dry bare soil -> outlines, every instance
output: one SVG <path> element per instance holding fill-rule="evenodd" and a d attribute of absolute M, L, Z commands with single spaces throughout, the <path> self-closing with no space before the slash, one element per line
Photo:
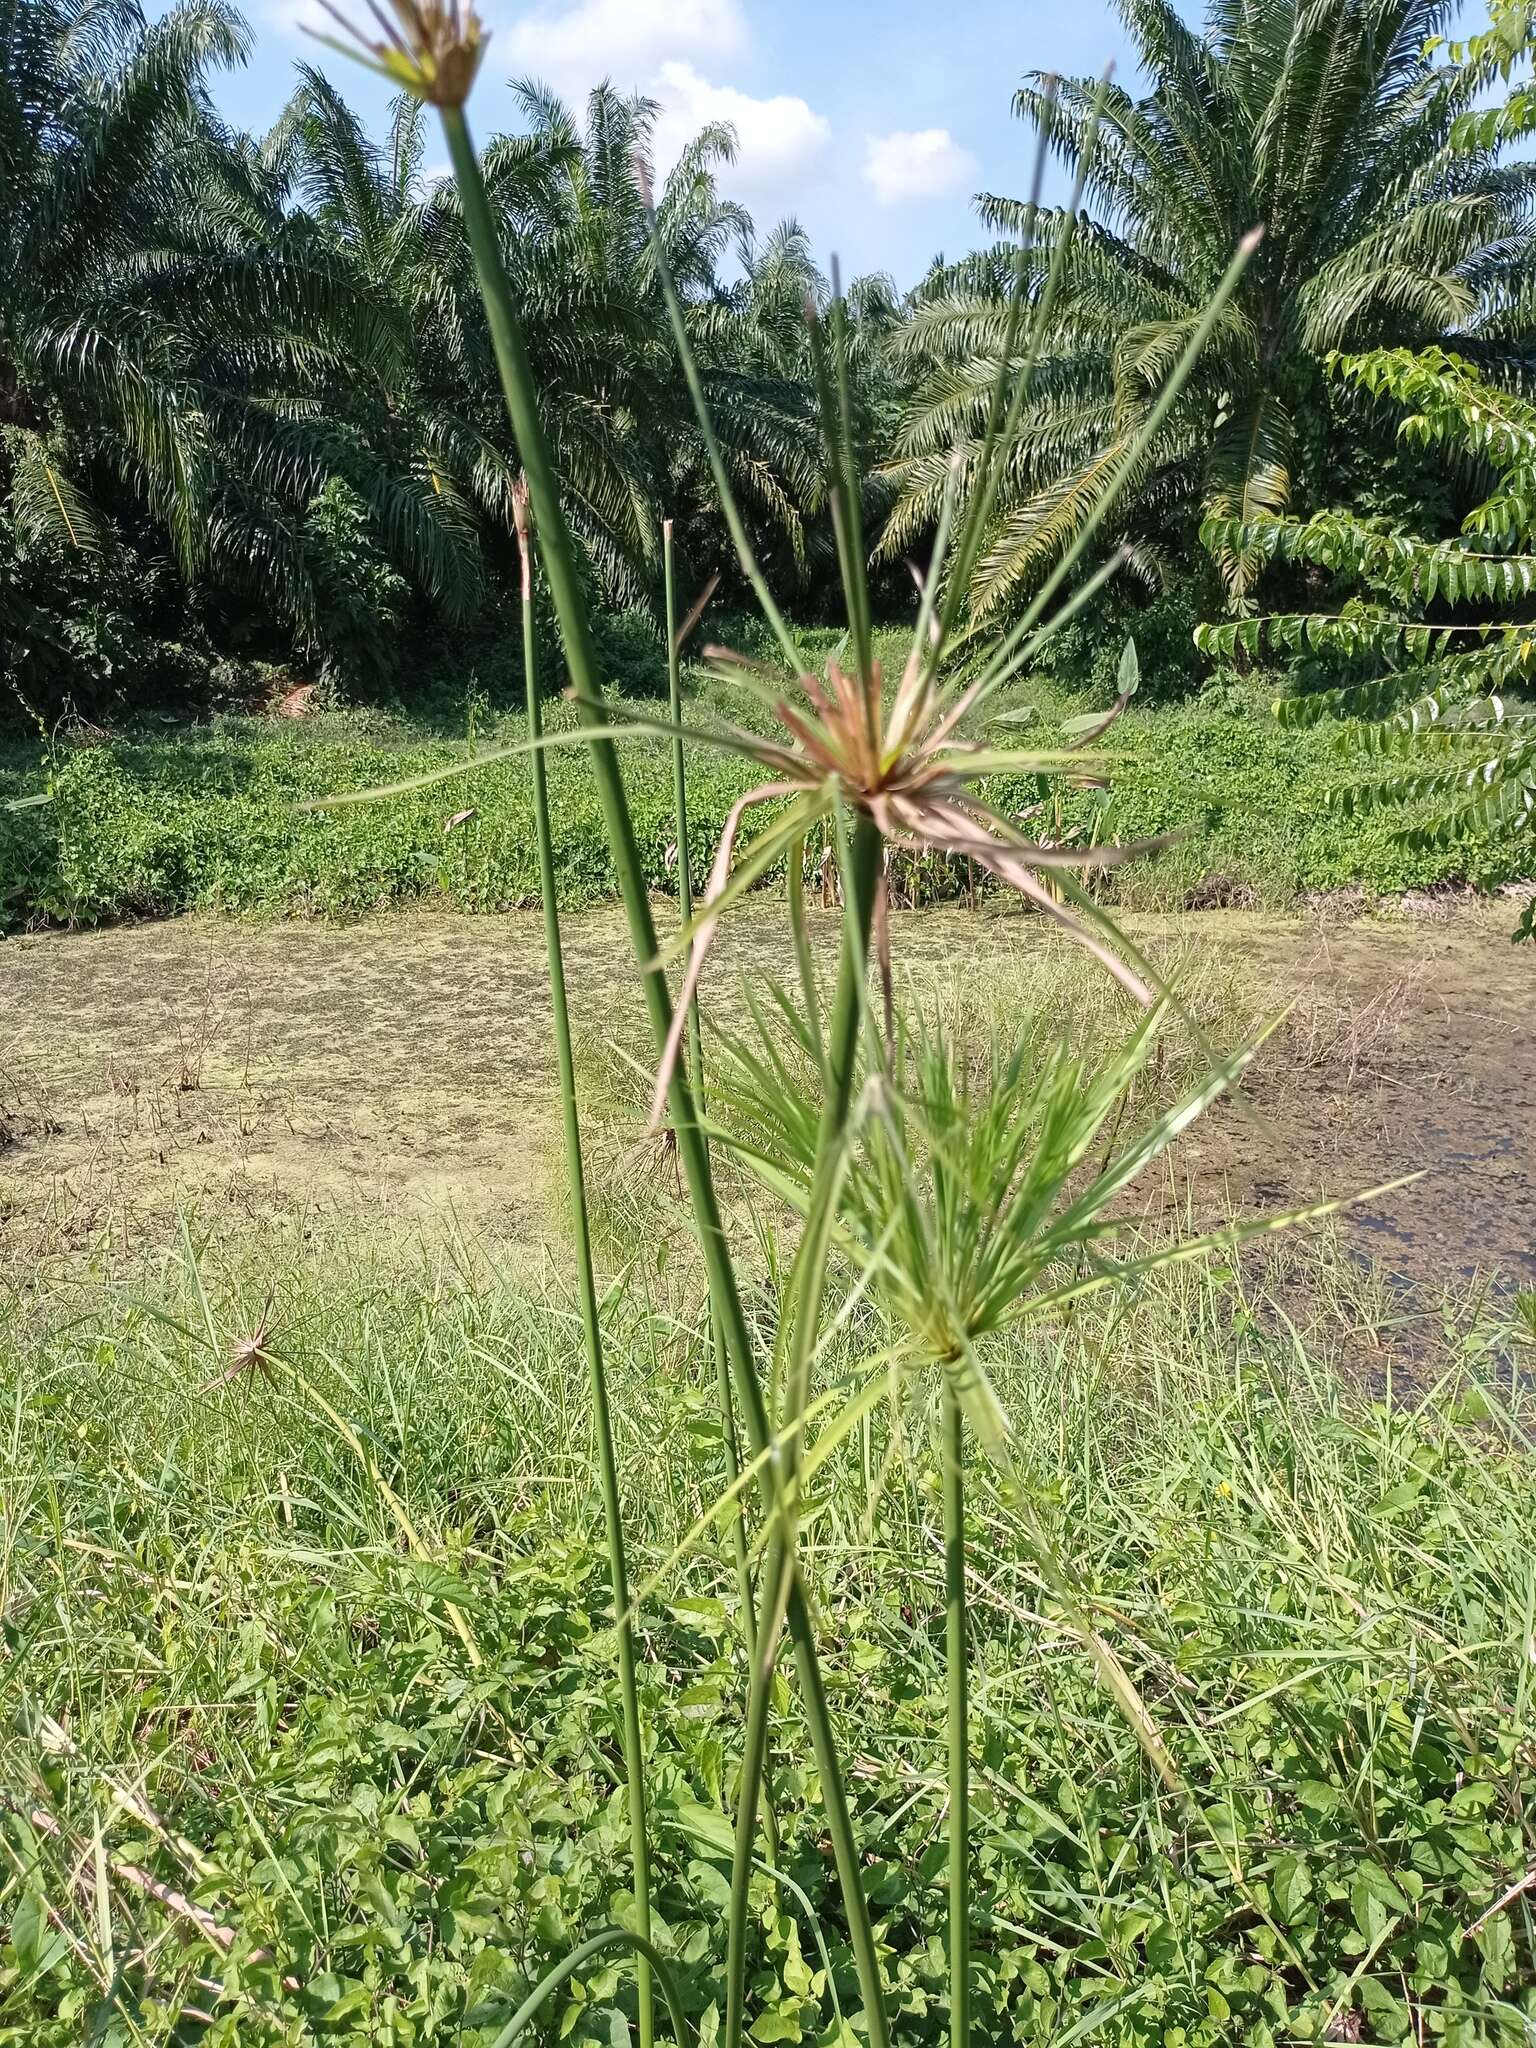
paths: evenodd
<path fill-rule="evenodd" d="M 200 919 L 0 942 L 0 1264 L 132 1242 L 190 1197 L 211 1222 L 354 1204 L 374 1215 L 449 1211 L 517 1238 L 546 1235 L 555 1131 L 543 943 L 537 918 L 394 915 L 351 926 L 238 924 Z M 1178 1173 L 1151 1197 L 1208 1218 L 1230 1206 L 1249 1211 L 1352 1190 L 1424 1168 L 1425 1177 L 1349 1221 L 1353 1243 L 1415 1279 L 1485 1274 L 1528 1287 L 1536 1280 L 1536 957 L 1508 943 L 1506 913 L 1465 910 L 1442 920 L 1277 919 L 1239 911 L 1133 923 L 1137 938 L 1157 955 L 1195 946 L 1224 976 L 1247 1020 L 1286 1001 L 1295 1007 L 1253 1074 L 1254 1115 L 1224 1106 L 1182 1145 Z M 894 948 L 904 962 L 976 972 L 1058 941 L 1030 915 L 941 911 L 897 915 Z M 574 920 L 567 938 L 574 1006 L 595 1028 L 640 1045 L 633 973 L 616 912 Z M 781 911 L 762 901 L 736 920 L 712 985 L 784 970 Z"/>

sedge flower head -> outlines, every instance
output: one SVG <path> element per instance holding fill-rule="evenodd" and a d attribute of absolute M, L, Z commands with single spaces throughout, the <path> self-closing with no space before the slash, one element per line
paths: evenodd
<path fill-rule="evenodd" d="M 927 637 L 920 629 L 894 691 L 888 688 L 880 660 L 872 655 L 863 674 L 834 658 L 821 678 L 802 670 L 792 684 L 721 647 L 706 648 L 704 658 L 720 671 L 746 677 L 770 710 L 775 730 L 763 733 L 731 728 L 731 742 L 769 777 L 741 797 L 728 814 L 692 937 L 687 972 L 654 1093 L 653 1118 L 659 1122 L 689 1007 L 722 914 L 737 887 L 754 873 L 770 849 L 785 850 L 836 811 L 871 818 L 887 848 L 914 853 L 931 852 L 972 861 L 1066 927 L 1144 1005 L 1153 1000 L 1146 984 L 1062 900 L 1041 872 L 1113 863 L 1138 849 L 1104 846 L 1081 850 L 1041 842 L 988 802 L 980 785 L 988 775 L 1074 771 L 1084 780 L 1087 764 L 1074 747 L 1038 753 L 992 747 L 963 736 L 962 727 L 984 686 L 945 689 Z M 745 875 L 731 873 L 742 821 L 753 807 L 788 799 L 784 814 L 757 845 Z M 882 880 L 875 915 L 877 961 L 888 988 L 890 971 Z"/>
<path fill-rule="evenodd" d="M 320 0 L 321 6 L 347 36 L 345 44 L 328 37 L 319 38 L 359 60 L 417 99 L 442 108 L 462 108 L 469 95 L 485 51 L 486 34 L 474 7 L 451 0 L 366 0 L 368 11 L 382 33 L 375 39 L 330 0 Z"/>

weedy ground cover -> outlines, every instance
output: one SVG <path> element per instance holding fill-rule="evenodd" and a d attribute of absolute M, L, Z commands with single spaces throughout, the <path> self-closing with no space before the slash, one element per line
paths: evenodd
<path fill-rule="evenodd" d="M 4 1606 L 0 2037 L 40 2048 L 82 2040 L 489 2044 L 532 1983 L 588 1930 L 626 1912 L 627 1828 L 602 1515 L 574 1296 L 478 1244 L 296 1230 L 225 1243 L 193 1231 L 138 1268 L 15 1299 L 0 1338 L 0 1582 Z M 1435 1374 L 1416 1386 L 1363 1385 L 1338 1368 L 1389 1309 L 1357 1266 L 1324 1252 L 1311 1324 L 1261 1277 L 1231 1268 L 1153 1276 L 1134 1315 L 1099 1301 L 991 1361 L 1017 1435 L 1017 1484 L 1067 1552 L 1192 1791 L 1183 1804 L 1158 1781 L 1018 1534 L 1018 1502 L 1003 1485 L 971 1486 L 974 2039 L 1035 2045 L 1428 2040 L 1515 2048 L 1533 2021 L 1532 1894 L 1498 1903 L 1534 1862 L 1536 1582 L 1529 1383 L 1512 1310 L 1448 1303 Z M 639 1260 L 605 1307 L 615 1435 L 640 1607 L 640 1682 L 653 1801 L 654 1925 L 701 2040 L 718 2025 L 743 1649 L 737 1581 L 724 1545 L 666 1563 L 723 1485 L 719 1410 L 697 1293 Z M 826 1675 L 900 2040 L 944 2037 L 944 1702 L 940 1468 L 926 1403 L 900 1417 L 883 1405 L 818 1468 L 804 1551 L 826 1630 Z M 833 2041 L 858 2002 L 835 1881 L 792 1691 L 777 1693 L 769 1769 L 779 1849 L 752 1881 L 754 2040 Z M 540 2020 L 542 2038 L 622 2044 L 635 2020 L 633 1976 L 603 1955 L 568 1984 Z"/>
<path fill-rule="evenodd" d="M 481 713 L 472 739 L 444 732 L 442 722 L 361 709 L 325 712 L 303 723 L 237 718 L 62 749 L 54 765 L 52 805 L 0 815 L 0 918 L 11 928 L 217 908 L 239 915 L 354 916 L 375 907 L 427 902 L 480 913 L 538 900 L 529 768 L 507 761 L 379 809 L 314 815 L 292 811 L 294 801 L 428 772 L 471 750 L 516 738 L 521 712 Z M 1518 878 L 1520 863 L 1474 834 L 1458 847 L 1404 849 L 1390 820 L 1349 820 L 1324 801 L 1355 772 L 1326 733 L 1276 730 L 1269 710 L 1275 679 L 1233 680 L 1186 704 L 1131 709 L 1101 742 L 1114 767 L 1109 792 L 1063 796 L 1062 827 L 1131 841 L 1193 825 L 1197 838 L 1105 878 L 1105 896 L 1125 908 L 1162 909 L 1224 901 L 1282 909 L 1306 892 L 1355 887 L 1386 897 L 1450 880 L 1493 886 Z M 586 761 L 564 750 L 550 757 L 555 850 L 563 901 L 575 909 L 613 895 L 616 884 Z M 626 772 L 640 853 L 652 888 L 675 889 L 670 761 L 662 742 L 630 747 Z M 691 838 L 696 866 L 704 872 L 728 807 L 748 784 L 735 763 L 701 757 L 690 766 Z M 1027 677 L 1010 695 L 1035 710 L 1039 741 L 1103 701 L 1043 674 Z M 972 880 L 961 863 L 932 864 L 912 878 L 917 900 L 966 897 Z M 0 764 L 0 796 L 36 789 L 44 772 L 35 745 L 14 748 Z M 997 783 L 1002 805 L 1021 809 L 1039 800 L 1035 787 Z M 556 703 L 549 720 L 557 729 L 568 714 Z M 691 693 L 712 691 L 693 670 Z M 809 633 L 811 648 L 838 636 Z"/>

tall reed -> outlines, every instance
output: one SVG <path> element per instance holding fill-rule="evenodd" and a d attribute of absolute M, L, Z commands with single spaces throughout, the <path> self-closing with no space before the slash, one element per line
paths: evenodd
<path fill-rule="evenodd" d="M 652 1931 L 645 1767 L 624 1533 L 591 1240 L 544 756 L 533 600 L 533 536 L 525 488 L 520 482 L 513 496 L 521 572 L 521 616 L 526 707 L 543 912 L 577 1284 L 599 1470 L 615 1623 L 635 1907 L 636 1965 L 641 2048 L 650 2048 L 654 2038 L 654 1999 L 649 1948 Z"/>
<path fill-rule="evenodd" d="M 963 1410 L 951 1378 L 947 1374 L 942 1385 L 940 1439 L 946 1620 L 946 1668 L 948 1919 L 948 1956 L 950 2003 L 950 2038 L 954 2048 L 967 2048 L 970 2032 L 970 1867 L 969 1646 L 966 1584 L 965 1459 Z"/>
<path fill-rule="evenodd" d="M 494 220 L 459 96 L 438 101 L 511 423 L 522 458 L 578 712 L 589 731 L 594 772 L 653 1031 L 664 1059 L 674 1040 L 674 1017 L 603 694 L 579 570 L 539 415 L 536 388 L 514 311 Z M 762 1709 L 756 1759 L 742 1769 L 752 1821 L 733 1881 L 742 1899 L 731 1920 L 744 1922 L 762 1767 L 767 1693 L 780 1613 L 792 1632 L 803 1698 L 845 1905 L 871 2048 L 886 2048 L 888 2033 L 876 1939 L 861 1880 L 861 1862 L 822 1678 L 811 1613 L 786 1541 L 777 1541 L 783 1571 L 771 1584 L 775 1624 L 765 1648 L 760 1610 L 756 1673 Z M 667 1074 L 667 1097 L 678 1149 L 735 1386 L 754 1453 L 761 1463 L 765 1513 L 778 1517 L 790 1490 L 785 1484 L 720 1211 L 703 1131 L 685 1067 L 674 1059 Z M 840 1008 L 855 1019 L 866 959 L 857 943 L 844 957 Z M 802 1259 L 797 1300 L 819 1312 L 826 1242 L 814 1262 Z M 878 829 L 865 817 L 858 826 L 869 874 L 878 873 Z M 736 2027 L 727 2048 L 740 2048 L 742 2003 L 739 1988 L 734 1999 Z M 403 19 L 419 33 L 419 17 L 398 0 Z M 738 1935 L 738 1985 L 744 1943 Z M 868 915 L 859 928 L 867 948 Z"/>
<path fill-rule="evenodd" d="M 748 1693 L 727 1928 L 726 2048 L 738 2048 L 745 2029 L 746 1936 L 753 1851 L 765 1773 L 768 1719 L 779 1635 L 790 1604 L 799 1590 L 795 1517 L 804 1418 L 810 1403 L 810 1376 L 828 1264 L 863 1009 L 874 898 L 880 870 L 880 836 L 872 821 L 862 816 L 855 827 L 853 856 L 845 872 L 844 946 L 825 1061 L 827 1088 L 818 1134 L 812 1196 L 790 1278 L 788 1354 L 782 1414 L 788 1428 L 776 1476 L 781 1490 L 761 1578 L 756 1647 Z M 855 1871 L 856 1903 L 845 1894 L 872 2042 L 883 2043 L 885 2020 L 873 1931 L 858 1876 L 858 1850 L 833 1748 L 836 1797 L 828 1799 L 827 1818 L 839 1864 Z M 818 1668 L 800 1672 L 816 1717 L 830 1728 Z M 870 1978 L 876 2003 L 870 2007 Z"/>
<path fill-rule="evenodd" d="M 679 626 L 676 595 L 673 521 L 669 517 L 662 522 L 665 612 L 674 795 L 674 816 L 679 912 L 684 928 L 690 925 L 695 912 L 691 865 L 680 656 L 685 629 Z M 711 1295 L 709 1306 L 709 1341 L 716 1371 L 727 1487 L 736 1504 L 730 1520 L 743 1634 L 749 1663 L 755 1661 L 757 1637 L 744 1502 L 740 1498 L 741 1471 L 735 1409 L 721 1321 Z M 696 1099 L 702 1099 L 704 1091 L 703 1049 L 696 995 L 689 1005 L 688 1022 L 690 1076 Z M 696 617 L 709 592 L 693 610 Z"/>

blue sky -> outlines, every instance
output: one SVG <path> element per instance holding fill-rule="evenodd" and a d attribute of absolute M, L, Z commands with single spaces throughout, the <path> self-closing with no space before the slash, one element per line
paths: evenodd
<path fill-rule="evenodd" d="M 936 250 L 954 255 L 983 239 L 971 205 L 977 190 L 1021 191 L 1027 180 L 1028 133 L 1010 114 L 1011 93 L 1032 67 L 1090 74 L 1126 54 L 1120 24 L 1104 0 L 967 0 L 953 7 L 902 0 L 481 0 L 492 43 L 470 112 L 479 137 L 516 124 L 506 80 L 530 72 L 574 96 L 602 77 L 648 91 L 664 103 L 657 145 L 663 160 L 707 119 L 730 119 L 741 137 L 741 156 L 725 183 L 764 226 L 791 212 L 809 228 L 822 261 L 835 250 L 847 274 L 881 268 L 910 284 Z M 229 117 L 255 130 L 269 125 L 292 88 L 295 61 L 317 62 L 379 126 L 388 90 L 302 33 L 300 22 L 320 18 L 313 0 L 245 0 L 258 43 L 251 66 L 221 83 L 219 98 Z"/>
<path fill-rule="evenodd" d="M 978 190 L 1021 193 L 1028 180 L 1031 134 L 1009 113 L 1013 91 L 1032 68 L 1094 77 L 1112 59 L 1122 80 L 1137 87 L 1126 38 L 1108 0 L 724 0 L 479 0 L 492 40 L 470 113 L 479 138 L 517 124 L 507 80 L 531 73 L 573 99 L 606 76 L 623 89 L 642 89 L 663 103 L 657 138 L 661 168 L 706 121 L 727 119 L 740 135 L 740 158 L 723 182 L 764 227 L 791 213 L 809 229 L 821 261 L 835 251 L 847 276 L 882 268 L 909 285 L 936 252 L 955 256 L 984 239 L 972 203 Z M 328 26 L 315 0 L 246 0 L 258 44 L 251 66 L 222 82 L 219 97 L 230 117 L 256 130 L 271 123 L 292 88 L 296 61 L 320 64 L 382 132 L 389 89 L 301 32 L 304 21 Z M 1467 8 L 1463 31 L 1486 23 L 1483 5 Z M 1202 0 L 1187 0 L 1181 11 L 1197 19 Z M 339 0 L 362 16 L 363 0 Z"/>

